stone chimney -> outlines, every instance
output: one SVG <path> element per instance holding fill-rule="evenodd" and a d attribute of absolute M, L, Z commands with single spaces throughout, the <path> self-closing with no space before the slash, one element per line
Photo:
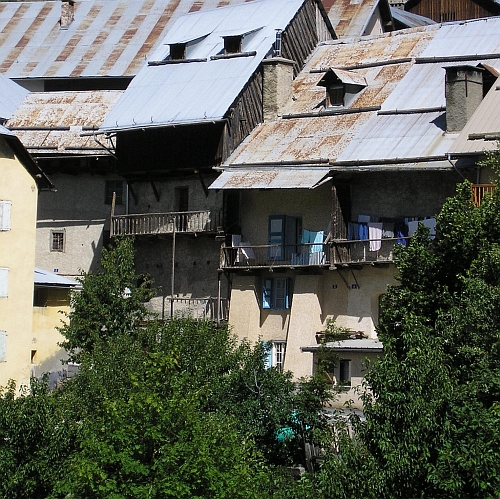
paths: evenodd
<path fill-rule="evenodd" d="M 446 103 L 446 127 L 448 132 L 456 132 L 461 131 L 481 102 L 483 98 L 483 69 L 468 65 L 458 66 L 445 67 L 446 73 L 445 93 Z"/>
<path fill-rule="evenodd" d="M 264 121 L 271 121 L 275 120 L 282 115 L 283 108 L 290 101 L 292 94 L 293 70 L 294 61 L 280 57 L 274 57 L 263 60 L 263 111 Z"/>
<path fill-rule="evenodd" d="M 74 19 L 74 0 L 62 0 L 61 8 L 60 29 L 67 29 Z"/>

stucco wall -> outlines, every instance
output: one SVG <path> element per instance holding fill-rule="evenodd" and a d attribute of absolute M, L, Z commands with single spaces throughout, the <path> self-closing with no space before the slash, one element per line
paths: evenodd
<path fill-rule="evenodd" d="M 375 326 L 378 322 L 379 304 L 379 296 L 386 292 L 388 284 L 396 284 L 394 277 L 396 271 L 393 265 L 382 267 L 365 266 L 360 270 L 344 268 L 335 270 L 312 271 L 308 273 L 300 273 L 289 270 L 285 273 L 264 273 L 260 276 L 235 275 L 232 282 L 231 303 L 229 322 L 235 334 L 241 339 L 246 338 L 252 343 L 258 341 L 287 340 L 285 363 L 285 369 L 293 371 L 296 378 L 313 374 L 313 361 L 311 353 L 301 351 L 302 347 L 316 344 L 316 333 L 323 331 L 326 327 L 328 319 L 332 319 L 340 326 L 363 332 L 367 337 L 376 338 Z M 287 310 L 270 310 L 262 309 L 262 278 L 271 276 L 290 277 L 292 281 L 291 307 Z"/>
<path fill-rule="evenodd" d="M 56 328 L 61 326 L 63 321 L 68 321 L 64 314 L 70 312 L 69 294 L 68 289 L 54 288 L 47 288 L 47 301 L 46 306 L 33 307 L 33 331 L 31 343 L 31 350 L 36 350 L 34 361 L 34 369 L 36 376 L 40 376 L 44 373 L 57 373 L 62 371 L 61 359 L 67 359 L 67 353 L 57 345 L 63 340 L 62 335 L 58 332 Z"/>
<path fill-rule="evenodd" d="M 8 297 L 0 299 L 0 330 L 6 331 L 6 362 L 0 362 L 0 385 L 4 386 L 11 377 L 20 384 L 28 384 L 30 373 L 30 355 L 32 334 L 32 314 L 35 250 L 37 191 L 36 183 L 13 154 L 6 142 L 0 137 L 0 170 L 3 178 L 0 184 L 0 200 L 12 201 L 11 218 L 11 230 L 0 232 L 0 267 L 9 267 L 8 280 Z"/>
<path fill-rule="evenodd" d="M 94 270 L 99 264 L 103 240 L 103 230 L 109 230 L 111 206 L 105 203 L 105 189 L 107 180 L 122 180 L 119 176 L 108 174 L 104 175 L 82 173 L 77 175 L 72 175 L 57 173 L 50 176 L 56 188 L 56 192 L 40 192 L 39 198 L 37 220 L 36 265 L 42 268 L 62 275 L 71 276 L 80 275 L 80 270 Z M 65 230 L 65 247 L 63 252 L 57 252 L 51 251 L 51 230 Z M 116 206 L 115 214 L 125 214 L 125 181 L 124 184 L 124 204 Z"/>
<path fill-rule="evenodd" d="M 260 191 L 256 190 L 243 190 L 240 199 L 240 212 L 242 231 L 242 240 L 247 241 L 254 245 L 263 244 L 268 244 L 268 224 L 270 215 L 284 215 L 302 217 L 302 228 L 314 231 L 327 231 L 331 212 L 331 187 L 328 183 L 314 190 L 302 189 L 282 189 Z"/>

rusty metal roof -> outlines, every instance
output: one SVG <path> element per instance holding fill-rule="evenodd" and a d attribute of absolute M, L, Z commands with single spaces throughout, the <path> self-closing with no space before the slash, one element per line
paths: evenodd
<path fill-rule="evenodd" d="M 221 5 L 231 5 L 246 2 L 242 0 L 76 0 L 75 5 L 74 21 L 66 29 L 60 28 L 61 1 L 29 2 L 0 2 L 0 72 L 14 79 L 29 78 L 45 78 L 109 76 L 135 76 L 180 15 L 193 11 L 212 9 Z"/>
<path fill-rule="evenodd" d="M 262 0 L 239 5 L 226 6 L 207 12 L 190 13 L 179 18 L 154 55 L 155 61 L 150 61 L 133 80 L 118 103 L 106 118 L 102 126 L 104 131 L 141 127 L 165 126 L 173 124 L 187 124 L 215 120 L 221 120 L 263 60 L 272 50 L 276 37 L 276 30 L 284 30 L 303 5 L 304 0 Z M 185 60 L 167 60 L 169 53 L 169 43 L 175 43 L 179 40 L 186 40 L 190 35 L 196 39 Z M 224 36 L 239 33 L 249 33 L 243 39 L 240 53 L 224 57 Z"/>
<path fill-rule="evenodd" d="M 25 99 L 7 122 L 6 126 L 15 133 L 29 151 L 33 155 L 61 154 L 72 155 L 76 154 L 105 155 L 109 153 L 96 143 L 91 136 L 91 131 L 99 128 L 105 116 L 121 95 L 122 91 L 70 91 L 45 93 L 41 92 L 30 93 Z M 80 136 L 86 132 L 87 136 Z"/>
<path fill-rule="evenodd" d="M 383 22 L 392 22 L 389 7 L 387 0 L 360 0 L 356 1 L 348 0 L 322 0 L 336 34 L 340 38 L 361 36 L 371 34 L 369 31 L 377 17 L 381 17 Z M 381 29 L 385 30 L 380 26 Z"/>
<path fill-rule="evenodd" d="M 0 74 L 0 122 L 5 119 L 9 118 L 28 93 L 24 88 L 4 76 Z"/>
<path fill-rule="evenodd" d="M 473 115 L 450 148 L 449 152 L 454 155 L 467 154 L 477 154 L 486 151 L 490 151 L 498 149 L 498 142 L 500 139 L 500 77 L 490 90 L 474 113 Z"/>
<path fill-rule="evenodd" d="M 445 75 L 444 66 L 452 64 L 480 64 L 498 71 L 500 60 L 500 17 L 468 22 L 438 24 L 349 41 L 335 41 L 320 45 L 294 83 L 293 96 L 281 119 L 263 124 L 256 128 L 225 163 L 227 167 L 285 166 L 300 163 L 306 168 L 328 162 L 331 169 L 358 167 L 374 167 L 443 168 L 447 164 L 446 156 L 459 134 L 445 133 Z M 326 90 L 317 84 L 330 67 L 351 70 L 366 79 L 367 87 L 360 91 L 346 107 L 326 108 Z"/>

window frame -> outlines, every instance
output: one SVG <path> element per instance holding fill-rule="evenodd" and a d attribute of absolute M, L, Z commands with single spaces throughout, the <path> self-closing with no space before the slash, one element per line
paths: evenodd
<path fill-rule="evenodd" d="M 0 298 L 8 298 L 8 290 L 9 272 L 9 268 L 7 267 L 0 267 Z"/>
<path fill-rule="evenodd" d="M 288 277 L 264 277 L 262 284 L 262 309 L 283 310 L 289 310 L 291 307 L 291 279 Z"/>
<path fill-rule="evenodd" d="M 267 348 L 268 348 L 267 357 L 265 360 L 265 369 L 274 368 L 278 370 L 278 371 L 283 372 L 286 353 L 286 340 L 272 340 L 264 343 Z"/>
<path fill-rule="evenodd" d="M 59 230 L 52 229 L 50 235 L 50 252 L 59 253 L 64 253 L 66 248 L 66 233 L 65 229 Z M 59 244 L 59 242 L 55 243 L 58 236 L 62 236 L 62 244 Z"/>
<path fill-rule="evenodd" d="M 0 231 L 11 231 L 11 216 L 12 202 L 7 200 L 0 200 Z"/>
<path fill-rule="evenodd" d="M 113 198 L 113 193 L 116 193 L 115 205 L 123 205 L 123 186 L 124 180 L 105 180 L 105 196 L 104 205 L 111 205 Z"/>

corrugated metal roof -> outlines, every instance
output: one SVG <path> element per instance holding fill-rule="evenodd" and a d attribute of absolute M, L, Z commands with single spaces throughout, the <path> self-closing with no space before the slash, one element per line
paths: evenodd
<path fill-rule="evenodd" d="M 19 85 L 4 76 L 0 74 L 0 120 L 9 118 L 29 92 Z"/>
<path fill-rule="evenodd" d="M 4 126 L 0 125 L 0 135 L 4 136 L 8 136 L 13 137 L 15 136 L 13 132 L 12 132 L 6 128 Z"/>
<path fill-rule="evenodd" d="M 357 1 L 347 0 L 322 0 L 336 34 L 340 38 L 363 36 L 367 25 L 376 12 L 380 0 L 361 0 Z"/>
<path fill-rule="evenodd" d="M 432 19 L 409 12 L 403 10 L 399 8 L 394 7 L 390 6 L 391 14 L 395 20 L 409 28 L 423 26 L 433 24 L 437 23 Z"/>
<path fill-rule="evenodd" d="M 402 168 L 452 168 L 445 159 L 459 133 L 445 133 L 445 72 L 443 67 L 449 65 L 478 64 L 498 68 L 500 59 L 490 54 L 500 54 L 500 18 L 489 19 L 415 28 L 376 37 L 344 43 L 337 41 L 321 45 L 313 54 L 309 62 L 297 78 L 293 87 L 293 100 L 289 104 L 282 119 L 263 124 L 254 130 L 226 162 L 227 166 L 292 164 L 296 161 L 313 164 L 316 158 L 328 159 L 332 170 L 353 166 L 357 168 L 381 167 Z M 365 77 L 367 85 L 347 107 L 344 114 L 320 116 L 325 104 L 325 90 L 316 84 L 328 67 L 341 67 Z M 487 36 L 479 35 L 477 45 L 472 42 L 483 29 Z M 450 43 L 445 34 L 449 35 L 456 40 Z M 380 111 L 373 110 L 371 106 L 382 106 Z M 449 51 L 443 50 L 442 44 L 449 46 Z M 448 56 L 459 57 L 455 62 Z"/>
<path fill-rule="evenodd" d="M 188 14 L 177 21 L 167 39 L 184 39 L 193 31 L 197 36 L 206 29 L 210 33 L 193 46 L 189 58 L 203 58 L 205 62 L 184 62 L 144 67 L 134 79 L 119 102 L 103 122 L 102 129 L 107 130 L 174 124 L 181 124 L 222 119 L 229 108 L 259 65 L 272 49 L 277 29 L 284 30 L 303 4 L 303 0 L 264 0 L 216 9 L 209 12 Z M 237 31 L 246 32 L 262 27 L 243 39 L 241 52 L 247 56 L 212 60 L 213 56 L 220 54 L 224 46 L 223 35 Z M 154 55 L 155 60 L 164 60 L 170 49 L 163 44 Z"/>
<path fill-rule="evenodd" d="M 6 123 L 9 128 L 15 131 L 19 138 L 32 154 L 52 154 L 64 152 L 66 154 L 81 154 L 82 150 L 87 154 L 108 155 L 107 151 L 102 148 L 89 136 L 81 137 L 82 132 L 98 129 L 107 113 L 118 100 L 123 91 L 71 91 L 66 92 L 35 92 L 28 95 Z"/>
<path fill-rule="evenodd" d="M 0 2 L 0 72 L 12 78 L 46 78 L 90 76 L 135 76 L 163 39 L 178 17 L 190 11 L 211 9 L 223 5 L 242 3 L 249 0 L 83 0 L 75 2 L 74 20 L 67 29 L 62 29 L 59 23 L 61 15 L 61 1 L 27 2 Z"/>
<path fill-rule="evenodd" d="M 383 351 L 383 344 L 377 339 L 362 338 L 364 339 L 352 339 L 330 342 L 303 347 L 300 349 L 303 351 L 313 352 L 317 350 L 327 348 L 336 351 Z"/>
<path fill-rule="evenodd" d="M 449 149 L 449 153 L 456 154 L 480 153 L 483 151 L 490 151 L 498 149 L 498 142 L 500 138 L 500 79 L 499 78 L 485 97 L 455 141 Z"/>
<path fill-rule="evenodd" d="M 301 168 L 274 168 L 272 169 L 244 169 L 228 170 L 224 171 L 210 187 L 210 189 L 250 189 L 301 188 L 314 188 L 329 174 L 329 168 L 311 168 L 307 169 Z"/>
<path fill-rule="evenodd" d="M 69 288 L 80 286 L 82 285 L 79 282 L 53 273 L 39 268 L 35 268 L 34 273 L 34 284 L 40 286 L 60 287 Z"/>

